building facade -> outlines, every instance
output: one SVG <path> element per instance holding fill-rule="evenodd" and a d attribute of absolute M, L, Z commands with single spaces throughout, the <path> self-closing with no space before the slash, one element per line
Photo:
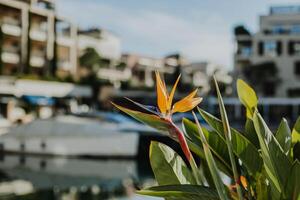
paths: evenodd
<path fill-rule="evenodd" d="M 232 78 L 224 68 L 216 64 L 209 62 L 194 62 L 187 65 L 183 66 L 181 72 L 182 78 L 182 82 L 185 86 L 186 87 L 191 87 L 191 88 L 195 87 L 199 88 L 199 91 L 201 95 L 207 95 L 211 90 L 213 77 L 214 75 L 216 79 L 221 86 L 221 84 L 223 85 L 230 86 L 232 82 Z M 226 92 L 230 94 L 230 91 Z"/>
<path fill-rule="evenodd" d="M 78 33 L 78 47 L 79 53 L 81 53 L 87 48 L 94 48 L 98 53 L 102 59 L 105 59 L 113 63 L 117 61 L 121 58 L 121 42 L 120 38 L 111 32 L 107 30 L 95 28 L 91 28 L 93 29 L 79 30 Z"/>
<path fill-rule="evenodd" d="M 253 70 L 258 70 L 258 72 L 255 76 L 259 75 L 261 79 L 264 79 L 265 83 L 263 91 L 261 95 L 284 97 L 291 97 L 300 96 L 300 6 L 285 6 L 281 7 L 271 7 L 268 15 L 259 16 L 259 32 L 252 34 L 247 30 L 240 27 L 235 29 L 236 51 L 234 58 L 236 76 L 245 77 Z M 268 68 L 270 76 L 263 77 L 265 72 L 263 70 Z M 244 70 L 248 67 L 248 71 Z M 279 76 L 276 78 L 273 76 Z"/>
<path fill-rule="evenodd" d="M 121 82 L 128 81 L 131 76 L 131 72 L 128 68 L 127 70 L 124 65 L 120 64 L 121 54 L 121 42 L 120 38 L 108 30 L 96 28 L 92 28 L 90 29 L 82 30 L 78 31 L 78 56 L 82 57 L 88 50 L 94 52 L 99 58 L 99 62 L 95 64 L 97 69 L 98 70 L 94 71 L 99 79 L 110 82 L 115 88 L 119 88 L 121 86 Z M 80 73 L 83 77 L 85 73 L 85 66 L 79 66 Z"/>
<path fill-rule="evenodd" d="M 56 15 L 54 0 L 1 0 L 0 5 L 1 49 L 1 75 L 8 75 L 35 74 L 41 76 L 60 76 L 73 75 L 76 73 L 77 61 L 77 52 L 76 48 L 77 42 L 77 28 L 72 23 L 65 19 Z"/>

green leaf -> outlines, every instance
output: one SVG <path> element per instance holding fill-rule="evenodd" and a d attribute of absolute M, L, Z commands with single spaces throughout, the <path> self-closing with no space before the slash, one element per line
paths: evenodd
<path fill-rule="evenodd" d="M 192 185 L 169 185 L 165 186 L 157 186 L 142 190 L 137 192 L 139 194 L 151 196 L 167 198 L 171 200 L 219 200 L 218 194 L 217 194 L 216 190 L 204 186 Z"/>
<path fill-rule="evenodd" d="M 295 144 L 296 142 L 300 142 L 300 118 L 299 116 L 294 126 L 292 133 L 292 144 Z"/>
<path fill-rule="evenodd" d="M 296 159 L 300 160 L 300 118 L 299 116 L 294 126 L 292 133 L 292 146 L 291 155 L 294 160 Z"/>
<path fill-rule="evenodd" d="M 224 173 L 232 178 L 232 174 L 228 152 L 224 139 L 219 136 L 215 131 L 208 131 L 205 127 L 201 127 L 203 132 L 210 147 L 210 148 L 215 156 L 217 165 L 220 169 Z M 198 128 L 196 124 L 189 120 L 184 118 L 183 121 L 183 129 L 184 129 L 187 136 L 197 147 L 199 149 L 203 150 L 202 142 L 198 132 Z M 206 157 L 200 156 L 204 159 Z"/>
<path fill-rule="evenodd" d="M 258 104 L 258 99 L 256 94 L 254 90 L 246 83 L 243 80 L 239 79 L 237 81 L 237 90 L 238 96 L 242 104 L 246 107 L 247 111 L 247 116 L 248 118 L 252 118 L 254 108 L 256 108 Z"/>
<path fill-rule="evenodd" d="M 291 147 L 291 131 L 288 124 L 286 119 L 282 119 L 282 120 L 276 133 L 275 137 L 278 142 L 282 148 L 284 152 L 284 153 L 288 154 Z"/>
<path fill-rule="evenodd" d="M 270 181 L 274 184 L 275 188 L 281 193 L 285 194 L 284 186 L 288 177 L 288 173 L 291 168 L 291 164 L 288 158 L 284 153 L 282 149 L 270 130 L 267 126 L 260 114 L 256 111 L 253 116 L 253 120 L 256 132 L 258 136 L 261 149 L 261 152 L 265 168 Z"/>
<path fill-rule="evenodd" d="M 287 199 L 297 200 L 300 196 L 300 163 L 297 159 L 293 164 L 292 168 L 291 169 L 285 189 L 286 193 L 288 194 Z"/>
<path fill-rule="evenodd" d="M 154 174 L 157 181 L 159 185 L 184 184 L 195 184 L 195 181 L 189 169 L 186 165 L 185 163 L 179 155 L 173 150 L 169 147 L 161 143 L 156 142 L 152 141 L 150 147 L 150 154 L 149 152 L 150 158 L 150 163 Z"/>
<path fill-rule="evenodd" d="M 169 122 L 158 116 L 153 114 L 148 114 L 137 111 L 131 110 L 121 106 L 112 103 L 115 107 L 129 115 L 139 121 L 151 127 L 163 132 L 163 133 L 167 134 L 171 125 Z"/>
<path fill-rule="evenodd" d="M 232 137 L 231 130 L 228 119 L 225 107 L 219 88 L 218 84 L 214 76 L 215 88 L 216 86 L 216 88 L 219 106 L 223 127 L 227 147 L 231 165 L 234 176 L 235 183 L 236 183 L 238 198 L 241 200 L 243 199 L 243 196 L 240 184 L 236 182 L 239 178 L 240 176 L 237 169 L 238 169 L 238 167 L 236 163 L 236 159 L 233 152 L 232 143 Z"/>
<path fill-rule="evenodd" d="M 263 200 L 270 199 L 268 198 L 269 196 L 268 191 L 268 187 L 266 183 L 266 176 L 265 178 L 264 173 L 260 173 L 256 178 L 256 186 L 257 200 Z"/>
<path fill-rule="evenodd" d="M 259 143 L 257 135 L 255 131 L 254 124 L 253 125 L 253 120 L 249 118 L 246 119 L 245 128 L 245 134 L 243 134 L 258 150 L 259 146 Z"/>
<path fill-rule="evenodd" d="M 256 173 L 260 171 L 262 165 L 262 161 L 257 149 L 256 148 L 244 135 L 240 133 L 236 130 L 232 128 L 231 127 L 232 137 L 232 146 L 234 154 L 241 160 L 243 164 L 248 170 L 249 174 L 254 176 Z M 223 133 L 223 126 L 221 121 L 210 114 L 200 109 L 199 110 L 200 114 L 209 125 L 225 140 L 225 137 Z"/>
<path fill-rule="evenodd" d="M 205 180 L 204 182 L 206 181 L 208 185 L 212 188 L 215 188 L 214 182 L 211 174 L 209 169 L 207 161 L 205 159 L 201 159 L 200 162 L 201 163 L 199 167 L 201 175 L 202 175 Z M 218 169 L 221 169 L 218 167 L 217 165 Z"/>
<path fill-rule="evenodd" d="M 203 132 L 199 122 L 195 114 L 193 112 L 194 118 L 195 120 L 198 128 L 198 132 L 200 136 L 202 143 L 206 159 L 212 178 L 214 182 L 215 187 L 221 200 L 228 200 L 227 192 L 225 188 L 219 173 L 216 163 L 214 159 L 208 143 Z"/>
<path fill-rule="evenodd" d="M 296 160 L 296 158 L 299 162 L 300 160 L 300 142 L 298 142 L 294 145 L 293 150 L 293 160 Z"/>
<path fill-rule="evenodd" d="M 190 138 L 186 138 L 186 140 L 190 150 L 194 153 L 201 158 L 205 158 L 204 152 L 202 148 L 203 147 L 198 146 L 195 142 L 196 141 L 191 141 L 191 139 Z"/>

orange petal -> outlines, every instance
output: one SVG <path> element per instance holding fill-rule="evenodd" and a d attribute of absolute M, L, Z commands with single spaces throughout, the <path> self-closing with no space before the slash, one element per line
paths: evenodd
<path fill-rule="evenodd" d="M 157 104 L 159 109 L 162 114 L 165 114 L 167 110 L 167 104 L 168 98 L 165 85 L 163 81 L 162 81 L 158 72 L 156 70 L 155 75 L 156 73 L 156 79 L 157 95 Z"/>
<path fill-rule="evenodd" d="M 180 79 L 181 75 L 179 75 L 171 91 L 170 95 L 168 99 L 168 103 L 167 107 L 168 105 L 167 109 L 170 110 L 172 105 L 172 103 L 176 89 L 177 86 Z"/>
<path fill-rule="evenodd" d="M 174 112 L 175 104 L 176 104 L 176 111 L 178 108 L 178 106 L 184 105 L 186 100 L 191 99 L 197 94 L 198 89 L 196 89 L 187 96 L 182 99 L 181 100 L 174 104 L 173 109 L 173 114 Z"/>
<path fill-rule="evenodd" d="M 195 89 L 194 91 L 189 94 L 189 95 L 184 98 L 185 99 L 189 99 L 194 97 L 197 93 L 198 89 Z M 182 100 L 183 100 L 183 99 L 182 98 Z"/>
<path fill-rule="evenodd" d="M 197 106 L 202 100 L 203 99 L 199 97 L 197 98 L 185 98 L 181 100 L 180 101 L 175 103 L 173 109 L 173 113 L 178 112 L 186 112 L 191 110 Z"/>
<path fill-rule="evenodd" d="M 242 185 L 246 190 L 248 186 L 246 178 L 244 176 L 240 176 L 240 181 Z"/>

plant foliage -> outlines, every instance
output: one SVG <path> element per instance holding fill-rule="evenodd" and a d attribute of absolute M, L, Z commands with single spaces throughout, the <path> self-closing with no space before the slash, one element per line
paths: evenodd
<path fill-rule="evenodd" d="M 300 117 L 291 131 L 286 120 L 282 120 L 276 132 L 272 132 L 257 109 L 258 99 L 254 90 L 242 80 L 238 80 L 237 84 L 238 96 L 246 111 L 247 119 L 244 132 L 238 131 L 230 126 L 223 101 L 216 82 L 216 90 L 218 96 L 221 120 L 198 107 L 198 112 L 211 128 L 202 127 L 194 113 L 195 122 L 186 119 L 182 120 L 182 131 L 173 123 L 171 112 L 166 116 L 158 114 L 148 114 L 135 111 L 116 105 L 117 108 L 148 125 L 160 131 L 168 134 L 172 138 L 179 142 L 189 163 L 186 164 L 182 158 L 168 146 L 157 142 L 152 142 L 150 149 L 150 161 L 158 186 L 147 188 L 138 192 L 139 194 L 160 197 L 170 200 L 201 199 L 223 200 L 234 199 L 244 200 L 252 199 L 263 200 L 267 199 L 280 200 L 300 200 Z M 164 89 L 158 89 L 160 109 L 164 111 L 163 114 L 173 109 L 166 93 L 163 81 L 159 78 L 158 86 Z M 195 162 L 193 155 L 199 157 L 200 163 Z M 175 90 L 171 92 L 171 98 L 173 98 Z M 185 110 L 177 106 L 176 110 Z M 194 107 L 192 104 L 188 110 Z"/>

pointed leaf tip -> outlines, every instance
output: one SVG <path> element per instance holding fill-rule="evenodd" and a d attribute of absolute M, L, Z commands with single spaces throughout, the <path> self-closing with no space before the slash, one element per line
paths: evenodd
<path fill-rule="evenodd" d="M 247 116 L 248 118 L 252 118 L 253 113 L 253 109 L 257 107 L 258 103 L 258 99 L 256 94 L 255 92 L 247 83 L 240 79 L 238 79 L 237 82 L 237 90 L 238 96 L 241 102 L 247 109 Z"/>
<path fill-rule="evenodd" d="M 163 119 L 156 115 L 152 114 L 148 114 L 137 111 L 136 111 L 123 107 L 112 102 L 113 105 L 120 110 L 134 118 L 139 121 L 151 127 L 168 134 L 169 132 L 169 127 L 171 126 L 169 122 Z"/>

